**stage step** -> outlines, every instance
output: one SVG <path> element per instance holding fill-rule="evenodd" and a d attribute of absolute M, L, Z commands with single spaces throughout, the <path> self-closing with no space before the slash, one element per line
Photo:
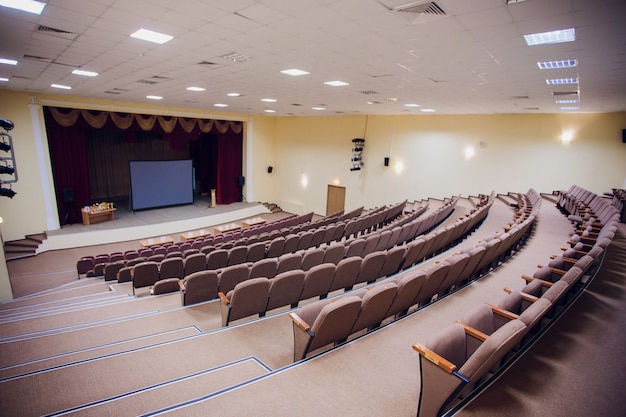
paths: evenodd
<path fill-rule="evenodd" d="M 262 204 L 266 207 L 273 213 L 281 212 L 283 211 L 281 207 L 274 203 L 270 203 L 264 202 L 260 204 Z"/>
<path fill-rule="evenodd" d="M 38 247 L 47 237 L 44 231 L 44 233 L 28 235 L 23 239 L 5 242 L 4 247 L 5 259 L 7 260 L 17 259 L 27 257 L 34 256 Z"/>

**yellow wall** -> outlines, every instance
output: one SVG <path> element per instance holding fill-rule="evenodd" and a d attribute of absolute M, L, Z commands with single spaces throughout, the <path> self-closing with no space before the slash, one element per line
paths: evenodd
<path fill-rule="evenodd" d="M 510 191 L 525 192 L 531 187 L 541 192 L 549 192 L 576 184 L 600 194 L 623 184 L 626 176 L 626 145 L 621 142 L 621 132 L 626 126 L 626 113 L 596 114 L 497 115 L 436 115 L 285 117 L 252 116 L 199 110 L 50 96 L 33 96 L 23 93 L 0 91 L 0 117 L 14 121 L 15 127 L 12 133 L 19 181 L 12 187 L 18 194 L 12 199 L 0 198 L 0 215 L 4 220 L 2 231 L 4 241 L 16 240 L 51 229 L 51 223 L 58 225 L 58 216 L 47 217 L 43 197 L 46 191 L 54 198 L 52 176 L 41 108 L 32 106 L 47 105 L 208 118 L 245 120 L 243 173 L 246 178 L 244 195 L 248 201 L 276 202 L 289 212 L 325 214 L 327 185 L 337 181 L 346 188 L 346 210 L 362 206 L 368 208 L 409 199 Z M 365 167 L 360 171 L 350 172 L 352 138 L 366 138 L 364 154 Z M 577 130 L 573 142 L 566 146 L 560 142 L 561 133 L 567 129 Z M 37 155 L 37 137 L 34 119 L 41 125 L 43 159 Z M 477 154 L 471 159 L 465 159 L 464 148 L 473 145 Z M 390 167 L 383 167 L 383 157 L 390 157 Z M 8 282 L 0 267 L 0 284 Z M 394 168 L 399 161 L 405 167 L 400 173 Z M 4 294 L 6 285 L 0 285 L 0 300 Z M 269 165 L 274 167 L 273 174 L 266 173 Z M 308 181 L 306 188 L 301 184 L 304 176 Z"/>
<path fill-rule="evenodd" d="M 337 180 L 346 188 L 346 210 L 363 205 L 369 207 L 410 199 L 508 191 L 525 192 L 531 187 L 541 192 L 550 192 L 576 184 L 600 194 L 622 184 L 626 175 L 626 145 L 621 142 L 621 130 L 626 127 L 626 114 L 468 115 L 363 116 L 280 118 L 276 121 L 277 198 L 289 206 L 296 205 L 306 212 L 325 213 L 327 184 Z M 364 169 L 354 172 L 349 172 L 352 143 L 354 137 L 365 137 Z M 568 145 L 561 144 L 561 133 L 567 129 L 576 129 L 575 139 Z M 475 156 L 467 161 L 464 154 L 466 146 L 475 146 Z M 304 173 L 308 178 L 308 185 L 305 189 L 299 181 Z M 404 166 L 403 171 L 397 173 L 395 166 L 400 161 Z M 390 156 L 390 167 L 384 167 L 383 159 Z"/>

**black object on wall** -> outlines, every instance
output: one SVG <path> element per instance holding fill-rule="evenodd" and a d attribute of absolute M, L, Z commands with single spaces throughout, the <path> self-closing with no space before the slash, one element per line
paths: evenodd
<path fill-rule="evenodd" d="M 62 194 L 63 202 L 66 203 L 70 203 L 75 201 L 75 192 L 73 188 L 67 188 L 62 190 Z"/>
<path fill-rule="evenodd" d="M 272 173 L 273 171 L 273 166 L 268 166 L 267 171 L 268 173 Z"/>
<path fill-rule="evenodd" d="M 238 176 L 237 179 L 237 185 L 241 187 L 245 185 L 245 177 L 243 176 Z"/>
<path fill-rule="evenodd" d="M 384 160 L 384 166 L 387 167 L 389 166 L 390 159 L 389 157 L 385 157 Z"/>
<path fill-rule="evenodd" d="M 626 129 L 623 129 L 622 132 L 622 139 L 623 143 L 626 143 Z"/>

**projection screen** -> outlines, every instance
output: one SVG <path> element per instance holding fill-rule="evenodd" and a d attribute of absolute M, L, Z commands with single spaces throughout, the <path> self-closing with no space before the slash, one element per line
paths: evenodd
<path fill-rule="evenodd" d="M 157 161 L 129 161 L 131 210 L 139 210 L 160 207 L 189 204 L 193 204 L 193 169 L 191 160 L 177 160 Z"/>

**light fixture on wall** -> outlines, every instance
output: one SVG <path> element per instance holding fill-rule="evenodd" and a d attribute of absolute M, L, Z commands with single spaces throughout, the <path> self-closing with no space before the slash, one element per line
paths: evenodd
<path fill-rule="evenodd" d="M 397 161 L 395 164 L 394 168 L 396 173 L 399 174 L 401 174 L 402 173 L 404 169 L 404 165 L 402 161 Z"/>
<path fill-rule="evenodd" d="M 575 132 L 572 130 L 566 130 L 562 132 L 561 137 L 561 141 L 564 145 L 568 145 L 569 144 L 573 141 Z"/>
<path fill-rule="evenodd" d="M 303 171 L 301 174 L 301 184 L 303 188 L 307 188 L 308 184 L 308 177 Z"/>
<path fill-rule="evenodd" d="M 476 152 L 474 147 L 470 145 L 471 146 L 467 146 L 464 151 L 465 159 L 468 160 L 474 157 Z"/>

